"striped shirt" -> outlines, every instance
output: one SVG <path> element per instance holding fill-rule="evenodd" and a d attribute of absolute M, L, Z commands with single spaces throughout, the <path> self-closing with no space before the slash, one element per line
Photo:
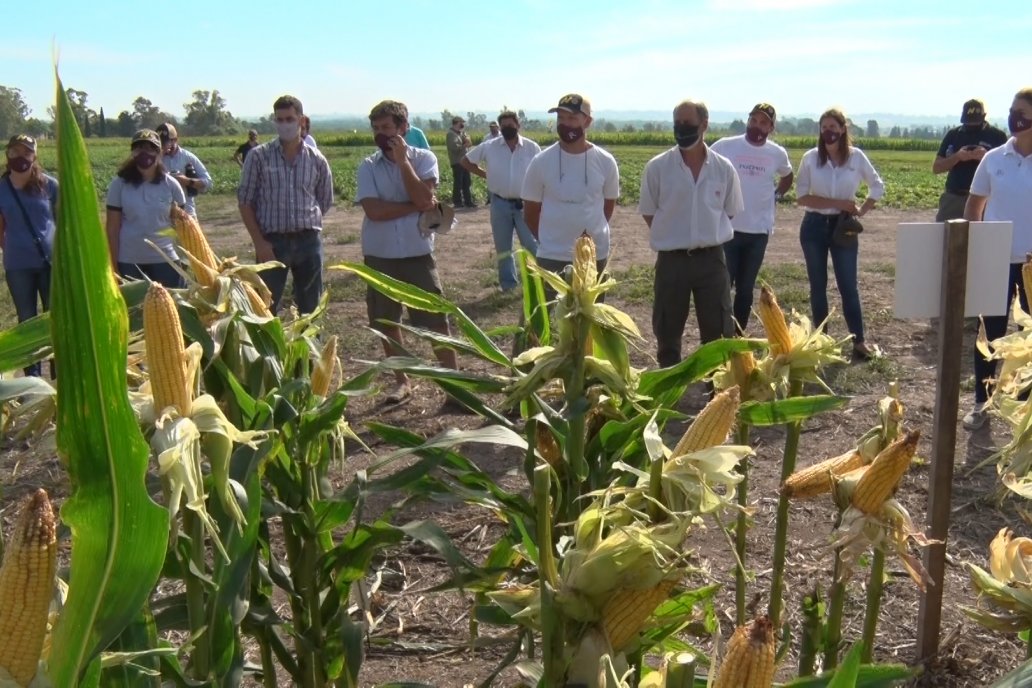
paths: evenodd
<path fill-rule="evenodd" d="M 322 230 L 323 215 L 333 206 L 333 191 L 332 174 L 328 161 L 317 149 L 302 144 L 292 164 L 285 159 L 279 138 L 254 148 L 246 157 L 237 194 L 239 204 L 253 206 L 262 234 L 285 234 L 308 230 Z"/>

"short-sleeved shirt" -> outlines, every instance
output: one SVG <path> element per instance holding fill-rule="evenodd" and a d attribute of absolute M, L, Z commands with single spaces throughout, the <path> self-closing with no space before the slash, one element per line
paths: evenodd
<path fill-rule="evenodd" d="M 978 146 L 984 148 L 988 151 L 1003 145 L 1008 139 L 1008 135 L 1001 130 L 991 125 L 986 124 L 980 128 L 971 129 L 963 125 L 953 128 L 947 132 L 940 145 L 937 157 L 948 157 L 953 155 L 958 151 L 968 146 Z M 959 194 L 967 194 L 971 185 L 972 179 L 979 164 L 977 160 L 957 162 L 947 173 L 945 188 L 948 192 Z"/>
<path fill-rule="evenodd" d="M 654 251 L 690 250 L 721 245 L 734 237 L 730 218 L 738 214 L 744 207 L 738 176 L 731 161 L 709 149 L 697 180 L 684 162 L 679 148 L 675 147 L 650 159 L 642 174 L 639 211 L 643 216 L 652 216 L 650 231 L 650 246 Z"/>
<path fill-rule="evenodd" d="M 819 165 L 818 148 L 813 148 L 806 152 L 801 159 L 796 184 L 796 196 L 815 195 L 825 198 L 841 200 L 854 200 L 861 183 L 867 183 L 869 191 L 869 198 L 876 201 L 882 198 L 885 190 L 884 183 L 862 150 L 850 146 L 848 160 L 841 166 L 836 166 L 829 159 L 823 166 Z M 840 211 L 836 209 L 815 209 L 802 206 L 806 211 L 829 215 L 837 215 Z"/>
<path fill-rule="evenodd" d="M 119 236 L 118 261 L 124 263 L 153 264 L 165 262 L 159 253 L 145 241 L 149 239 L 172 260 L 178 259 L 171 236 L 163 235 L 162 231 L 172 227 L 170 212 L 173 202 L 183 208 L 186 202 L 185 194 L 179 183 L 166 173 L 155 183 L 144 181 L 136 186 L 117 176 L 111 183 L 108 190 L 106 204 L 109 209 L 121 210 L 121 224 Z"/>
<path fill-rule="evenodd" d="M 414 126 L 410 126 L 404 137 L 407 144 L 412 147 L 428 150 L 430 149 L 429 143 L 423 131 L 419 128 Z"/>
<path fill-rule="evenodd" d="M 55 178 L 43 174 L 44 190 L 31 192 L 11 187 L 8 182 L 9 177 L 0 177 L 0 215 L 3 219 L 5 229 L 3 246 L 2 244 L 4 270 L 37 269 L 44 267 L 44 259 L 37 245 L 37 235 L 48 261 L 52 256 L 53 239 L 56 227 L 54 210 L 57 202 L 58 184 Z M 25 213 L 31 223 L 31 227 L 26 226 Z M 18 205 L 19 199 L 25 210 L 24 215 Z"/>
<path fill-rule="evenodd" d="M 286 234 L 309 230 L 321 230 L 324 216 L 333 205 L 333 179 L 329 163 L 319 150 L 306 145 L 301 145 L 293 161 L 287 161 L 279 138 L 254 148 L 245 160 L 237 195 L 239 204 L 253 207 L 262 234 Z"/>
<path fill-rule="evenodd" d="M 528 167 L 535 156 L 542 151 L 536 142 L 519 135 L 515 146 L 512 150 L 503 137 L 499 136 L 482 142 L 467 153 L 466 158 L 474 164 L 484 163 L 487 168 L 487 185 L 490 192 L 507 199 L 520 199 L 523 181 Z"/>
<path fill-rule="evenodd" d="M 213 184 L 213 179 L 201 160 L 192 152 L 179 147 L 174 155 L 162 155 L 162 164 L 171 175 L 186 174 L 186 168 L 188 164 L 193 165 L 195 172 L 203 187 L 200 191 L 209 191 Z M 196 217 L 196 210 L 195 197 L 186 193 L 186 211 Z"/>
<path fill-rule="evenodd" d="M 1032 251 L 1032 156 L 1022 156 L 1014 147 L 1014 139 L 1010 138 L 1005 144 L 986 153 L 979 163 L 973 178 L 970 189 L 970 194 L 987 197 L 983 220 L 988 221 L 1011 221 L 1013 225 L 1011 263 L 1024 263 L 1026 254 Z"/>
<path fill-rule="evenodd" d="M 434 234 L 423 237 L 418 228 L 419 212 L 415 211 L 402 217 L 391 220 L 374 221 L 367 216 L 363 218 L 361 236 L 363 255 L 390 259 L 415 257 L 431 254 L 434 244 Z M 372 155 L 364 159 L 357 169 L 356 203 L 370 197 L 393 202 L 410 202 L 411 198 L 406 190 L 399 167 L 379 150 Z M 439 178 L 437 157 L 428 150 L 407 147 L 407 156 L 420 180 L 437 182 Z"/>
<path fill-rule="evenodd" d="M 738 175 L 745 207 L 743 211 L 733 217 L 731 223 L 735 231 L 758 234 L 769 234 L 773 232 L 775 217 L 775 193 L 778 182 L 793 171 L 787 151 L 781 146 L 767 139 L 760 145 L 753 145 L 742 135 L 720 139 L 711 146 L 710 150 L 718 153 L 731 161 Z"/>
<path fill-rule="evenodd" d="M 258 143 L 253 146 L 248 142 L 246 142 L 237 148 L 236 153 L 241 156 L 241 160 L 246 160 L 247 155 L 251 150 L 252 148 L 257 147 Z"/>
<path fill-rule="evenodd" d="M 561 261 L 572 261 L 575 241 L 586 231 L 595 243 L 598 260 L 608 258 L 610 247 L 610 228 L 603 209 L 604 200 L 617 200 L 620 194 L 618 166 L 614 156 L 594 144 L 583 153 L 573 154 L 566 152 L 557 143 L 545 149 L 532 160 L 525 175 L 521 196 L 524 200 L 541 203 L 538 257 Z"/>

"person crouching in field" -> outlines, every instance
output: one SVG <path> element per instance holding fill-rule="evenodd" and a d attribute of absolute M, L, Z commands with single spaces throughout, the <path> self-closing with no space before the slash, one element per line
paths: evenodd
<path fill-rule="evenodd" d="M 372 108 L 369 119 L 379 150 L 361 162 L 358 169 L 356 200 L 364 211 L 361 234 L 362 250 L 366 265 L 391 277 L 436 294 L 443 293 L 433 253 L 434 235 L 421 233 L 419 225 L 420 213 L 437 208 L 435 192 L 439 178 L 437 158 L 431 151 L 410 147 L 404 138 L 408 124 L 408 109 L 403 103 L 386 99 Z M 383 345 L 386 356 L 402 355 L 402 331 L 397 325 L 401 319 L 403 305 L 369 286 L 367 290 L 367 309 L 370 325 L 386 337 Z M 410 309 L 409 314 L 414 325 L 448 335 L 449 329 L 446 315 Z M 387 396 L 387 403 L 400 403 L 412 395 L 407 375 L 399 371 L 395 373 L 396 386 Z M 434 351 L 441 366 L 457 368 L 455 351 L 438 346 Z"/>
<path fill-rule="evenodd" d="M 1008 123 L 1011 135 L 1005 144 L 985 153 L 973 175 L 963 217 L 970 221 L 1011 221 L 1013 225 L 1012 243 L 1007 292 L 1001 296 L 1007 304 L 1017 290 L 1022 308 L 1028 313 L 1029 308 L 1022 278 L 1022 266 L 1028 253 L 1032 252 L 1032 87 L 1023 89 L 1016 94 L 1010 108 Z M 974 353 L 974 366 L 976 377 L 974 408 L 963 418 L 963 426 L 971 431 L 982 427 L 987 419 L 986 407 L 990 392 L 989 385 L 995 375 L 996 361 L 986 360 L 975 346 Z M 989 342 L 1006 335 L 1009 307 L 1004 315 L 983 317 L 986 336 Z"/>
<path fill-rule="evenodd" d="M 703 138 L 708 126 L 708 109 L 702 102 L 685 100 L 673 110 L 675 146 L 651 159 L 642 172 L 639 209 L 649 229 L 651 247 L 656 253 L 652 323 L 657 342 L 657 359 L 661 367 L 670 367 L 681 361 L 682 339 L 691 303 L 694 297 L 701 343 L 734 336 L 729 278 L 723 246 L 733 235 L 731 219 L 744 209 L 738 175 L 730 161 L 707 147 Z"/>
<path fill-rule="evenodd" d="M 829 313 L 827 294 L 827 265 L 829 252 L 842 302 L 843 314 L 849 331 L 853 336 L 853 356 L 860 360 L 869 360 L 875 353 L 866 345 L 861 304 L 858 288 L 858 240 L 848 244 L 835 241 L 834 229 L 842 213 L 862 218 L 884 194 L 884 184 L 865 154 L 858 148 L 851 146 L 847 118 L 842 111 L 832 108 L 823 113 L 819 120 L 820 133 L 817 146 L 804 154 L 800 163 L 797 184 L 797 204 L 805 210 L 800 229 L 800 241 L 806 265 L 810 291 L 811 316 L 815 327 L 824 325 Z M 862 182 L 868 186 L 868 196 L 859 207 L 856 203 L 856 194 Z"/>

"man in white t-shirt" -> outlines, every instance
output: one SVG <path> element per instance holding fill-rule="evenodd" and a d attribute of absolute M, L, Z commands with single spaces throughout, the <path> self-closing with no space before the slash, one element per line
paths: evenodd
<path fill-rule="evenodd" d="M 517 112 L 505 111 L 498 116 L 499 137 L 486 139 L 467 153 L 460 164 L 471 173 L 487 180 L 491 225 L 498 263 L 499 285 L 502 291 L 515 290 L 519 285 L 513 254 L 513 234 L 514 230 L 519 238 L 521 245 L 533 255 L 537 254 L 538 243 L 524 220 L 521 194 L 524 177 L 531 162 L 541 150 L 538 143 L 519 135 L 520 124 Z M 479 164 L 486 164 L 486 172 Z"/>
<path fill-rule="evenodd" d="M 731 218 L 739 214 L 744 206 L 738 175 L 729 160 L 708 148 L 703 140 L 708 126 L 708 108 L 700 101 L 686 100 L 676 106 L 673 115 L 676 146 L 650 160 L 642 173 L 639 210 L 649 228 L 651 248 L 657 252 L 655 271 L 652 323 L 657 342 L 657 359 L 661 367 L 673 366 L 681 360 L 682 339 L 693 297 L 702 343 L 734 335 L 729 278 L 722 246 L 733 237 Z"/>
<path fill-rule="evenodd" d="M 590 101 L 578 94 L 567 94 L 548 112 L 557 114 L 558 142 L 547 148 L 534 158 L 527 171 L 522 188 L 525 221 L 539 242 L 536 262 L 548 271 L 559 272 L 572 263 L 575 241 L 586 231 L 594 241 L 600 274 L 608 261 L 610 245 L 610 220 L 620 193 L 618 164 L 611 154 L 586 140 L 585 135 L 592 122 Z"/>
<path fill-rule="evenodd" d="M 767 103 L 759 103 L 751 110 L 744 135 L 723 138 L 714 143 L 711 149 L 729 159 L 737 172 L 741 186 L 745 209 L 733 218 L 734 237 L 723 246 L 731 284 L 735 290 L 733 312 L 739 334 L 743 333 L 748 324 L 753 302 L 755 282 L 763 261 L 767 244 L 774 227 L 776 200 L 789 190 L 793 182 L 793 171 L 786 149 L 767 139 L 775 129 L 776 117 L 775 107 Z"/>

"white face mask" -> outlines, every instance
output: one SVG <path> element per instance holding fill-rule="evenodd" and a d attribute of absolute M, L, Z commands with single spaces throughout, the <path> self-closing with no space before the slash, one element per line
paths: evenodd
<path fill-rule="evenodd" d="M 296 140 L 300 138 L 300 124 L 296 121 L 291 122 L 277 122 L 276 124 L 279 138 L 281 141 L 288 142 Z"/>

